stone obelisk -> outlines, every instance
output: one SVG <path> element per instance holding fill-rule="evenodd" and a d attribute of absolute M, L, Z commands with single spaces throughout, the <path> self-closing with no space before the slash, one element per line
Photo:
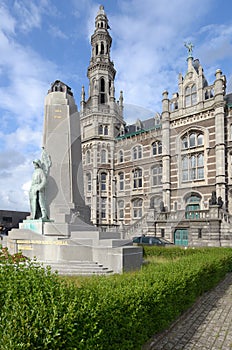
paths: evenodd
<path fill-rule="evenodd" d="M 81 151 L 81 139 L 79 115 L 71 89 L 65 84 L 57 80 L 51 86 L 45 99 L 44 131 L 43 132 L 43 145 L 50 157 L 52 163 L 46 188 L 46 199 L 49 219 L 54 221 L 55 224 L 69 224 L 73 225 L 83 223 L 89 223 L 89 211 L 84 202 L 84 190 Z M 61 225 L 59 229 L 64 230 Z"/>

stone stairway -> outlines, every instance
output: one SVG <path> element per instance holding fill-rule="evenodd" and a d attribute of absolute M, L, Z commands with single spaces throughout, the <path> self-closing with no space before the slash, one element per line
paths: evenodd
<path fill-rule="evenodd" d="M 50 266 L 52 271 L 53 272 L 57 271 L 59 275 L 64 275 L 68 276 L 81 275 L 89 276 L 94 275 L 99 275 L 112 274 L 114 270 L 108 269 L 109 268 L 103 266 L 103 265 L 96 262 L 88 261 L 71 261 L 45 262 L 40 261 L 40 262 L 44 268 L 45 267 Z"/>

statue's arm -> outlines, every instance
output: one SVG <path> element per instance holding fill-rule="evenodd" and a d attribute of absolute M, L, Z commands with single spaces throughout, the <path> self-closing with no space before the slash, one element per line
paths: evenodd
<path fill-rule="evenodd" d="M 40 180 L 41 180 L 39 184 L 37 185 L 38 187 L 37 186 L 37 191 L 40 191 L 45 187 L 47 180 L 46 176 L 43 170 L 41 168 L 40 176 Z"/>

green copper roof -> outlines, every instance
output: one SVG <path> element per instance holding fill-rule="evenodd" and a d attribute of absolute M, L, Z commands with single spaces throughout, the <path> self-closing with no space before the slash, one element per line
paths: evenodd
<path fill-rule="evenodd" d="M 150 130 L 159 129 L 161 128 L 161 123 L 160 125 L 156 125 L 155 127 L 148 129 L 144 130 L 146 129 L 140 129 L 140 130 L 125 134 L 126 135 L 121 135 L 117 137 L 116 136 L 116 140 L 119 140 L 131 137 L 137 135 L 142 134 L 142 133 L 150 131 Z"/>

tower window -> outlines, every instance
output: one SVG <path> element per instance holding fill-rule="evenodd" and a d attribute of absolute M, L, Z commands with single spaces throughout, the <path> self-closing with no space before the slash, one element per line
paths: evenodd
<path fill-rule="evenodd" d="M 99 125 L 99 135 L 102 135 L 103 133 L 103 126 L 101 125 Z"/>
<path fill-rule="evenodd" d="M 89 191 L 90 192 L 92 188 L 91 183 L 91 174 L 89 173 L 86 174 L 87 187 L 87 191 Z"/>
<path fill-rule="evenodd" d="M 101 191 L 106 191 L 107 186 L 106 185 L 107 174 L 105 173 L 101 173 L 101 178 L 100 176 L 101 180 Z"/>
<path fill-rule="evenodd" d="M 119 174 L 119 189 L 120 191 L 124 190 L 124 173 L 122 172 L 120 173 Z"/>
<path fill-rule="evenodd" d="M 120 163 L 124 161 L 124 155 L 122 150 L 120 150 L 118 156 L 118 160 Z"/>
<path fill-rule="evenodd" d="M 197 97 L 196 86 L 194 83 L 194 85 L 186 87 L 185 92 L 185 106 L 188 107 L 193 105 L 197 103 Z"/>
<path fill-rule="evenodd" d="M 101 42 L 101 47 L 100 54 L 104 54 L 104 44 L 105 43 Z"/>
<path fill-rule="evenodd" d="M 86 164 L 89 164 L 91 161 L 91 155 L 89 150 L 87 150 L 86 155 Z"/>
<path fill-rule="evenodd" d="M 118 202 L 118 212 L 119 220 L 122 220 L 124 217 L 124 201 L 122 200 Z"/>
<path fill-rule="evenodd" d="M 107 161 L 107 151 L 104 149 L 102 149 L 101 154 L 101 163 L 106 163 Z"/>
<path fill-rule="evenodd" d="M 142 169 L 137 169 L 133 171 L 133 187 L 134 189 L 141 188 L 142 188 Z"/>
<path fill-rule="evenodd" d="M 100 83 L 100 103 L 103 104 L 106 102 L 105 99 L 105 82 L 104 78 L 101 78 Z"/>
<path fill-rule="evenodd" d="M 102 219 L 106 219 L 106 210 L 107 198 L 103 197 L 101 199 L 101 217 Z"/>

